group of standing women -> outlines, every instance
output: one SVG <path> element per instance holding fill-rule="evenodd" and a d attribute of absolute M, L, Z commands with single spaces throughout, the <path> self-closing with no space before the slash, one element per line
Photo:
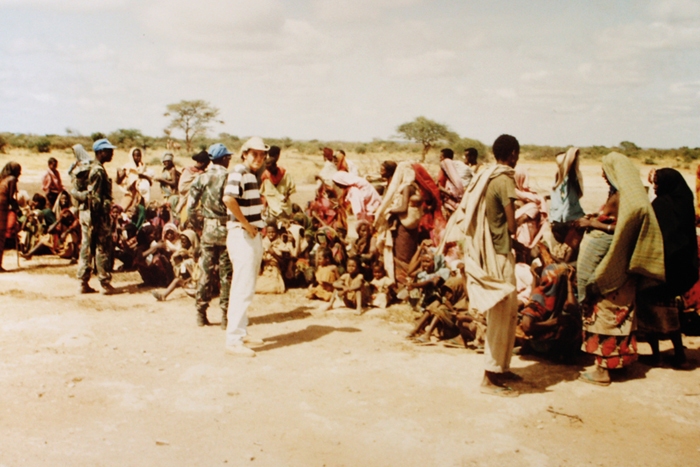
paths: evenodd
<path fill-rule="evenodd" d="M 595 216 L 579 218 L 577 225 L 587 230 L 581 243 L 577 264 L 578 296 L 583 315 L 583 350 L 595 356 L 595 368 L 580 375 L 582 381 L 599 385 L 610 385 L 610 371 L 626 367 L 637 359 L 637 331 L 642 331 L 652 348 L 652 359 L 659 359 L 658 339 L 660 335 L 668 335 L 674 343 L 676 364 L 682 364 L 685 360 L 680 332 L 678 297 L 687 292 L 698 279 L 698 255 L 692 192 L 680 173 L 674 169 L 666 168 L 658 170 L 652 178 L 656 197 L 651 203 L 634 164 L 624 154 L 612 153 L 602 159 L 603 175 L 609 187 L 609 196 L 601 212 Z"/>

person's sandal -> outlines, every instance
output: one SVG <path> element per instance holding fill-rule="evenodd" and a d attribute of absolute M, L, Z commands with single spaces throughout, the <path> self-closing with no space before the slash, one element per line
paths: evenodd
<path fill-rule="evenodd" d="M 605 387 L 610 385 L 612 381 L 601 381 L 594 379 L 590 373 L 588 372 L 584 372 L 579 375 L 578 380 L 587 383 L 599 386 L 601 386 Z"/>

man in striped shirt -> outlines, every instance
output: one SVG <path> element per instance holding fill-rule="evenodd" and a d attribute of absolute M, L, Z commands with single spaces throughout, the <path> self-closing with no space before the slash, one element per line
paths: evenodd
<path fill-rule="evenodd" d="M 264 164 L 269 148 L 260 137 L 252 137 L 241 148 L 242 163 L 235 166 L 229 175 L 224 190 L 223 201 L 227 208 L 229 219 L 227 224 L 228 232 L 226 243 L 229 255 L 234 269 L 228 311 L 228 323 L 226 331 L 226 351 L 232 354 L 251 357 L 255 356 L 255 352 L 244 344 L 262 344 L 261 340 L 248 336 L 246 328 L 248 323 L 247 310 L 254 296 L 257 277 L 259 273 L 263 251 L 260 231 L 265 225 L 262 219 L 263 204 L 260 195 L 258 183 L 255 174 Z"/>

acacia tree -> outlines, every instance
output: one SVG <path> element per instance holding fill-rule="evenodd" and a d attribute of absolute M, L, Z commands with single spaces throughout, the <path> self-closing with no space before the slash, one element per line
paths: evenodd
<path fill-rule="evenodd" d="M 218 123 L 223 124 L 223 120 L 218 120 L 219 109 L 211 106 L 208 102 L 201 100 L 195 100 L 191 101 L 183 100 L 177 103 L 167 105 L 167 110 L 163 116 L 172 117 L 170 124 L 166 128 L 166 134 L 170 134 L 167 130 L 179 130 L 184 133 L 187 152 L 192 152 L 192 142 L 196 137 L 205 135 L 211 123 Z"/>
<path fill-rule="evenodd" d="M 416 142 L 422 144 L 423 148 L 421 161 L 424 162 L 427 154 L 432 147 L 439 142 L 444 141 L 446 142 L 458 139 L 458 135 L 452 131 L 445 125 L 426 118 L 422 116 L 418 116 L 414 121 L 405 123 L 398 127 L 397 131 L 404 139 Z"/>

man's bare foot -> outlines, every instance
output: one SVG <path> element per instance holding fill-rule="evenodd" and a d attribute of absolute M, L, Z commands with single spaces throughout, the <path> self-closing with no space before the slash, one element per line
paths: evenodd
<path fill-rule="evenodd" d="M 509 387 L 502 384 L 497 378 L 497 373 L 486 371 L 485 370 L 483 379 L 480 388 L 480 393 L 504 397 L 519 397 L 519 392 Z"/>
<path fill-rule="evenodd" d="M 522 381 L 523 377 L 511 371 L 506 371 L 506 372 L 499 374 L 498 375 L 498 380 L 501 381 Z"/>

